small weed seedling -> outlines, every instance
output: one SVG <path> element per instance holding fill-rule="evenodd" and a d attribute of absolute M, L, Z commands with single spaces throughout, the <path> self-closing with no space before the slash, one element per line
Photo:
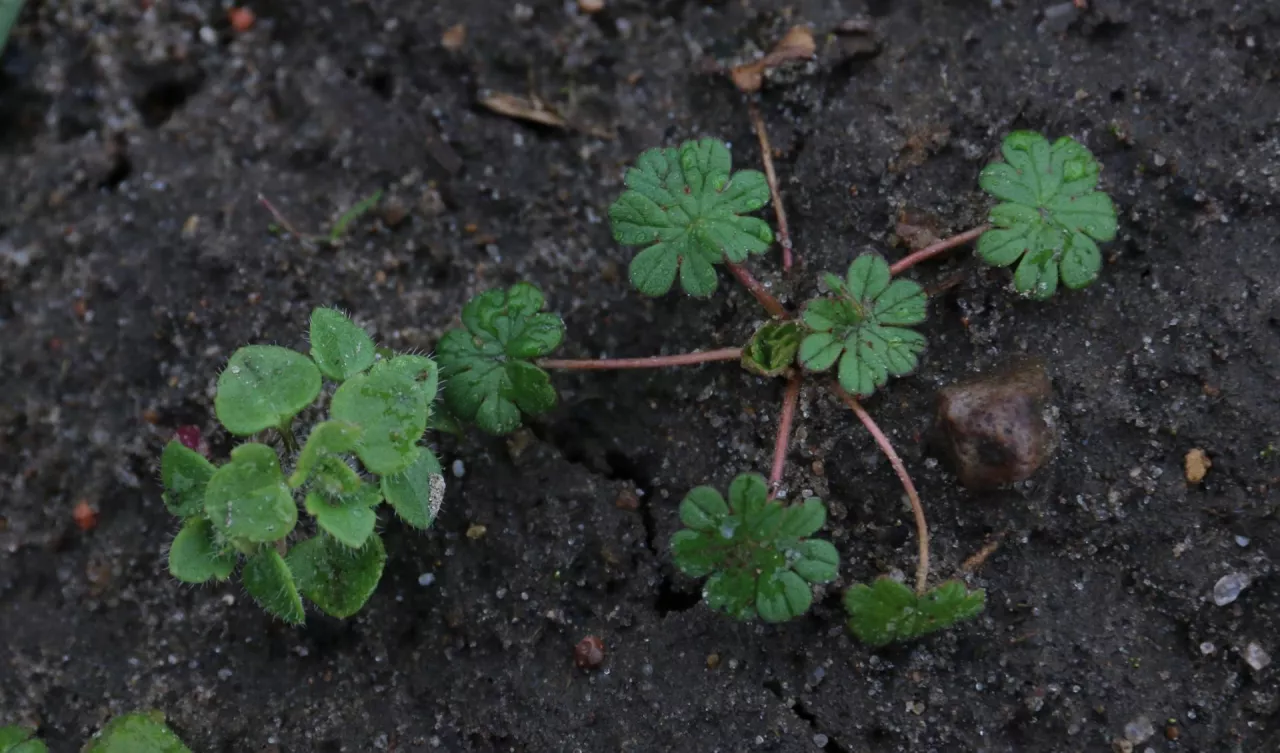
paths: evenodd
<path fill-rule="evenodd" d="M 83 746 L 82 753 L 191 753 L 190 749 L 167 727 L 163 714 L 157 711 L 129 713 L 112 719 Z M 48 753 L 48 749 L 44 742 L 36 738 L 32 730 L 18 726 L 0 727 L 0 753 Z"/>
<path fill-rule="evenodd" d="M 727 502 L 713 487 L 693 488 L 680 505 L 681 530 L 670 541 L 675 566 L 687 575 L 706 579 L 703 594 L 708 606 L 737 618 L 781 622 L 804 614 L 812 604 L 812 585 L 836 579 L 840 557 L 831 542 L 812 538 L 825 525 L 825 504 L 816 498 L 789 504 L 774 498 L 781 481 L 801 383 L 804 377 L 833 371 L 832 393 L 851 409 L 889 459 L 909 498 L 917 528 L 919 550 L 914 590 L 888 577 L 849 588 L 844 599 L 852 634 L 872 646 L 913 639 L 980 614 L 986 594 L 954 579 L 930 586 L 928 531 L 923 506 L 901 459 L 860 401 L 886 386 L 890 378 L 913 373 L 927 342 L 914 327 L 927 319 L 927 294 L 918 283 L 897 276 L 920 262 L 976 239 L 979 257 L 992 266 L 1016 266 L 1012 285 L 1022 295 L 1043 301 L 1062 285 L 1078 289 L 1095 280 L 1101 265 L 1097 242 L 1114 238 L 1117 215 L 1109 197 L 1096 189 L 1100 166 L 1084 146 L 1067 137 L 1051 144 L 1038 133 L 1015 132 L 1003 140 L 1003 159 L 982 171 L 979 185 L 1001 202 L 991 210 L 989 223 L 911 254 L 892 265 L 875 253 L 856 257 L 842 275 L 824 274 L 825 293 L 808 301 L 797 318 L 740 264 L 769 250 L 775 234 L 765 221 L 748 215 L 773 199 L 780 226 L 784 224 L 762 121 L 753 105 L 752 113 L 765 157 L 766 172 L 732 171 L 729 151 L 721 141 L 707 139 L 645 152 L 625 175 L 626 190 L 608 210 L 617 242 L 641 248 L 630 264 L 630 283 L 642 294 L 660 297 L 676 285 L 694 297 L 710 297 L 718 287 L 717 266 L 723 266 L 753 295 L 771 317 L 744 346 L 660 357 L 577 360 L 548 359 L 565 335 L 561 318 L 543 310 L 544 297 L 527 282 L 476 296 L 462 311 L 462 327 L 446 333 L 438 349 L 445 406 L 452 415 L 495 435 L 511 432 L 528 416 L 549 410 L 557 400 L 547 371 L 653 368 L 736 360 L 751 373 L 787 380 L 770 478 L 748 473 L 731 481 Z M 785 271 L 793 257 L 788 234 L 780 227 Z"/>
<path fill-rule="evenodd" d="M 170 573 L 186 583 L 201 583 L 229 578 L 242 561 L 241 579 L 247 591 L 265 610 L 292 624 L 305 619 L 300 593 L 327 614 L 346 618 L 361 609 L 380 579 L 386 555 L 376 528 L 378 507 L 385 501 L 407 524 L 423 530 L 432 524 L 443 497 L 444 479 L 436 456 L 422 443 L 439 383 L 437 365 L 428 357 L 378 351 L 369 335 L 340 312 L 320 307 L 310 317 L 310 356 L 277 346 L 251 345 L 235 351 L 218 381 L 214 407 L 218 419 L 230 434 L 247 438 L 274 431 L 284 448 L 285 464 L 276 448 L 254 440 L 235 447 L 227 463 L 216 466 L 175 439 L 164 449 L 161 465 L 165 504 L 183 523 L 169 551 Z M 295 419 L 321 396 L 325 379 L 337 385 L 329 402 L 329 417 L 313 424 L 300 447 L 294 433 Z M 317 529 L 312 537 L 288 545 L 298 525 L 298 498 Z"/>

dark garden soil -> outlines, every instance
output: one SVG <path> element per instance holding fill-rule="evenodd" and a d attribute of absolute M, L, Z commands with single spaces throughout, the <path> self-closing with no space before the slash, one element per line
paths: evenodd
<path fill-rule="evenodd" d="M 0 719 L 36 723 L 54 752 L 71 751 L 113 713 L 159 707 L 195 751 L 690 751 L 1109 751 L 1128 729 L 1141 751 L 1280 751 L 1280 663 L 1254 670 L 1244 658 L 1249 643 L 1280 657 L 1280 448 L 1280 6 L 1267 0 L 1093 0 L 1085 13 L 1041 0 L 714 1 L 612 0 L 588 16 L 573 1 L 256 2 L 257 25 L 239 34 L 217 2 L 29 0 L 0 71 Z M 558 375 L 562 405 L 514 439 L 438 439 L 438 451 L 452 470 L 443 516 L 426 535 L 384 519 L 389 562 L 382 584 L 361 615 L 344 623 L 315 615 L 299 630 L 264 615 L 236 584 L 190 589 L 166 575 L 165 552 L 176 525 L 159 500 L 155 458 L 177 425 L 200 425 L 219 458 L 232 446 L 213 421 L 212 385 L 231 350 L 250 341 L 299 346 L 311 306 L 342 306 L 392 348 L 430 350 L 470 294 L 527 278 L 568 321 L 565 356 L 642 355 L 742 344 L 763 313 L 726 275 L 714 300 L 642 299 L 625 281 L 631 252 L 612 242 L 605 216 L 626 164 L 645 148 L 709 134 L 730 140 L 738 166 L 760 166 L 744 98 L 707 63 L 745 60 L 799 22 L 816 29 L 818 60 L 772 77 L 762 97 L 802 268 L 784 281 L 775 251 L 750 266 L 794 305 L 862 250 L 901 256 L 891 244 L 900 212 L 924 216 L 943 235 L 974 227 L 990 206 L 974 180 L 1010 128 L 1074 135 L 1095 150 L 1122 218 L 1099 283 L 1039 305 L 1015 297 L 1005 271 L 980 269 L 966 250 L 909 274 L 936 287 L 922 368 L 867 402 L 919 483 L 934 534 L 935 579 L 950 576 L 994 535 L 1008 534 L 970 583 L 988 589 L 988 610 L 976 621 L 910 645 L 872 652 L 846 634 L 840 600 L 844 585 L 915 566 L 915 536 L 897 479 L 864 430 L 816 379 L 805 387 L 786 485 L 831 501 L 828 531 L 844 558 L 840 582 L 820 593 L 811 614 L 783 626 L 734 623 L 701 605 L 697 583 L 674 572 L 666 545 L 686 490 L 768 466 L 783 385 L 721 363 L 682 371 Z M 1046 470 L 1014 490 L 967 493 L 925 444 L 936 389 L 1023 353 L 1045 358 L 1053 378 L 1062 444 Z M 310 247 L 272 232 L 260 192 L 302 229 L 322 230 L 346 207 L 381 187 L 388 198 L 336 249 Z M 477 105 L 488 92 L 533 93 L 566 115 L 566 130 L 509 119 Z M 608 658 L 594 674 L 573 667 L 573 645 L 589 633 L 602 637 Z M 1214 604 L 1214 582 L 1235 571 L 1253 579 L 1234 604 Z M 1183 456 L 1201 447 L 1214 463 L 1199 486 L 1184 480 Z M 99 511 L 96 529 L 81 531 L 71 513 L 82 500 Z M 874 34 L 834 34 L 850 18 L 872 21 Z M 456 23 L 467 29 L 459 50 L 441 42 Z"/>

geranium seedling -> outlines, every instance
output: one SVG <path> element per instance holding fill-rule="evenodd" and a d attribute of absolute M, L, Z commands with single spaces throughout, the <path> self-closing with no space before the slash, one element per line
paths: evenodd
<path fill-rule="evenodd" d="M 715 265 L 728 261 L 738 263 L 767 250 L 775 237 L 766 221 L 744 215 L 768 204 L 769 190 L 764 174 L 750 169 L 731 174 L 731 156 L 725 144 L 712 138 L 685 142 L 680 147 L 645 151 L 625 176 L 627 189 L 609 209 L 615 240 L 626 246 L 645 246 L 630 263 L 630 282 L 641 294 L 659 296 L 669 292 L 678 274 L 683 291 L 695 297 L 709 297 L 718 286 Z"/>
<path fill-rule="evenodd" d="M 949 581 L 918 595 L 900 582 L 887 578 L 879 578 L 870 585 L 856 584 L 846 592 L 844 603 L 849 616 L 849 629 L 863 642 L 876 648 L 894 642 L 911 640 L 948 627 L 960 621 L 970 619 L 981 613 L 985 604 L 985 590 L 969 591 L 961 581 Z"/>
<path fill-rule="evenodd" d="M 787 506 L 770 499 L 765 479 L 757 474 L 742 474 L 730 484 L 728 504 L 716 489 L 704 486 L 691 490 L 679 506 L 680 518 L 686 528 L 675 533 L 670 543 L 676 567 L 689 576 L 707 578 L 703 592 L 708 606 L 738 619 L 751 619 L 757 616 L 768 622 L 784 622 L 805 613 L 812 603 L 812 584 L 828 583 L 836 577 L 839 559 L 834 546 L 828 541 L 809 538 L 824 526 L 826 511 L 822 501 L 812 497 L 800 504 Z"/>
<path fill-rule="evenodd" d="M 376 587 L 386 555 L 376 531 L 377 509 L 385 498 L 407 524 L 420 528 L 431 526 L 443 498 L 444 479 L 435 456 L 421 444 L 440 379 L 435 362 L 421 355 L 379 353 L 367 333 L 334 309 L 317 309 L 311 317 L 311 356 L 274 346 L 249 346 L 238 350 L 220 379 L 214 406 L 230 432 L 250 437 L 268 429 L 278 432 L 288 451 L 294 446 L 292 423 L 320 395 L 322 377 L 339 383 L 329 406 L 332 418 L 313 424 L 299 452 L 286 452 L 287 474 L 277 449 L 263 442 L 248 442 L 233 448 L 229 462 L 217 467 L 176 439 L 167 445 L 160 460 L 167 509 L 184 521 L 169 550 L 169 566 L 173 576 L 189 584 L 226 580 L 243 561 L 240 577 L 250 595 L 268 612 L 292 624 L 304 621 L 303 595 L 327 614 L 346 618 L 360 609 Z M 299 528 L 299 498 L 317 534 L 290 549 L 285 544 Z"/>
<path fill-rule="evenodd" d="M 995 227 L 978 238 L 977 253 L 986 263 L 1003 267 L 1018 263 L 1014 275 L 1014 289 L 1032 298 L 1045 299 L 1053 295 L 1060 281 L 1069 288 L 1081 288 L 1095 281 L 1101 267 L 1101 254 L 1096 242 L 1113 240 L 1117 231 L 1117 213 L 1110 197 L 1096 188 L 1101 167 L 1087 148 L 1069 137 L 1061 137 L 1051 145 L 1040 133 L 1020 131 L 1009 134 L 1001 145 L 1005 162 L 992 163 L 983 170 L 978 181 L 983 189 L 1002 202 L 991 210 L 990 221 Z"/>

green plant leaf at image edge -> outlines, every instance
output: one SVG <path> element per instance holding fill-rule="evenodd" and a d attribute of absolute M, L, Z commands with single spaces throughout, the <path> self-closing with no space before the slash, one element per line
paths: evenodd
<path fill-rule="evenodd" d="M 193 753 L 166 724 L 164 714 L 158 711 L 132 712 L 118 717 L 110 721 L 86 743 L 81 753 Z"/>
<path fill-rule="evenodd" d="M 373 365 L 376 356 L 374 341 L 365 331 L 336 309 L 316 308 L 312 313 L 310 324 L 311 357 L 323 375 L 335 381 L 341 382 L 366 370 Z"/>
<path fill-rule="evenodd" d="M 187 520 L 171 544 L 169 555 L 169 569 L 171 574 L 180 581 L 195 584 L 204 583 L 210 580 L 226 580 L 235 569 L 237 558 L 234 552 L 225 551 L 216 543 L 212 523 L 203 517 L 194 517 Z"/>

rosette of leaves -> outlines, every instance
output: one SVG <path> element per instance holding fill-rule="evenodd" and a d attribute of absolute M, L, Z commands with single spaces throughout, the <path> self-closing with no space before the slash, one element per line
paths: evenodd
<path fill-rule="evenodd" d="M 766 622 L 782 622 L 806 613 L 812 602 L 811 584 L 828 583 L 836 577 L 840 558 L 829 541 L 809 538 L 824 526 L 826 511 L 823 502 L 813 497 L 790 507 L 769 499 L 765 479 L 756 473 L 737 476 L 730 485 L 728 503 L 713 487 L 701 486 L 690 491 L 678 509 L 684 529 L 675 533 L 670 542 L 676 567 L 689 576 L 707 579 L 703 591 L 707 606 L 744 621 L 759 617 Z"/>
<path fill-rule="evenodd" d="M 919 596 L 900 582 L 887 578 L 879 578 L 870 585 L 856 584 L 845 593 L 844 604 L 849 616 L 848 628 L 861 641 L 873 647 L 880 647 L 893 642 L 908 641 L 948 627 L 958 622 L 972 618 L 981 613 L 985 605 L 985 591 L 980 589 L 971 591 L 960 581 L 947 581 Z"/>
<path fill-rule="evenodd" d="M 337 383 L 329 408 L 331 417 L 312 426 L 287 475 L 275 447 L 250 441 L 233 449 L 229 461 L 219 467 L 175 440 L 167 445 L 160 460 L 165 504 L 183 523 L 168 552 L 170 572 L 189 584 L 226 580 L 242 564 L 243 586 L 264 609 L 292 624 L 304 621 L 303 595 L 328 614 L 346 618 L 360 609 L 378 585 L 386 553 L 376 531 L 378 506 L 385 502 L 405 521 L 418 529 L 431 526 L 443 498 L 444 480 L 438 460 L 421 442 L 440 380 L 435 363 L 424 356 L 378 352 L 368 334 L 336 310 L 316 309 L 311 318 L 309 355 L 273 346 L 249 346 L 236 351 L 219 380 L 214 411 L 231 434 L 249 436 L 274 427 L 289 446 L 293 443 L 292 420 L 319 396 L 323 378 Z M 286 543 L 298 524 L 298 498 L 315 525 L 316 535 L 287 549 Z"/>
<path fill-rule="evenodd" d="M 822 372 L 837 364 L 838 381 L 844 389 L 859 396 L 868 396 L 887 382 L 889 375 L 902 376 L 914 371 L 926 343 L 924 336 L 907 327 L 924 321 L 927 311 L 927 299 L 923 290 L 917 283 L 907 280 L 893 280 L 888 264 L 877 254 L 864 254 L 853 261 L 844 280 L 829 273 L 824 278 L 835 296 L 810 301 L 803 313 L 803 320 L 812 331 L 800 342 L 798 361 L 807 371 Z"/>
<path fill-rule="evenodd" d="M 1041 301 L 1052 296 L 1060 282 L 1071 289 L 1083 288 L 1095 280 L 1101 267 L 1101 255 L 1097 243 L 1113 240 L 1117 230 L 1117 214 L 1109 195 L 1096 189 L 1101 166 L 1086 147 L 1069 137 L 1061 137 L 1051 145 L 1039 132 L 1018 131 L 1007 135 L 1002 144 L 1003 161 L 986 166 L 978 182 L 987 193 L 1002 201 L 991 210 L 989 220 L 994 227 L 979 238 L 976 249 L 979 256 L 989 264 L 1002 267 L 1016 265 L 1013 281 L 1016 291 Z"/>
<path fill-rule="evenodd" d="M 801 343 L 805 335 L 805 329 L 800 323 L 790 320 L 772 320 L 762 325 L 754 334 L 743 350 L 741 361 L 743 368 L 758 375 L 771 377 L 785 374 L 794 364 Z"/>
<path fill-rule="evenodd" d="M 446 406 L 453 415 L 493 434 L 507 434 L 520 426 L 522 414 L 539 414 L 554 407 L 557 396 L 547 373 L 536 365 L 534 359 L 550 354 L 562 342 L 565 326 L 558 315 L 542 311 L 545 300 L 538 288 L 526 283 L 518 283 L 506 291 L 492 289 L 469 300 L 461 313 L 463 327 L 448 331 L 438 344 L 437 353 L 445 381 L 443 394 Z"/>
<path fill-rule="evenodd" d="M 763 219 L 743 215 L 766 206 L 770 197 L 765 175 L 752 169 L 731 173 L 731 155 L 723 142 L 713 139 L 684 142 L 679 148 L 656 148 L 644 152 L 623 178 L 627 189 L 608 209 L 615 241 L 627 246 L 645 246 L 630 263 L 629 277 L 634 288 L 648 296 L 661 296 L 670 290 L 678 274 L 683 291 L 695 297 L 709 297 L 718 286 L 715 265 L 725 262 L 741 263 L 751 254 L 764 253 L 773 241 L 773 231 Z"/>

